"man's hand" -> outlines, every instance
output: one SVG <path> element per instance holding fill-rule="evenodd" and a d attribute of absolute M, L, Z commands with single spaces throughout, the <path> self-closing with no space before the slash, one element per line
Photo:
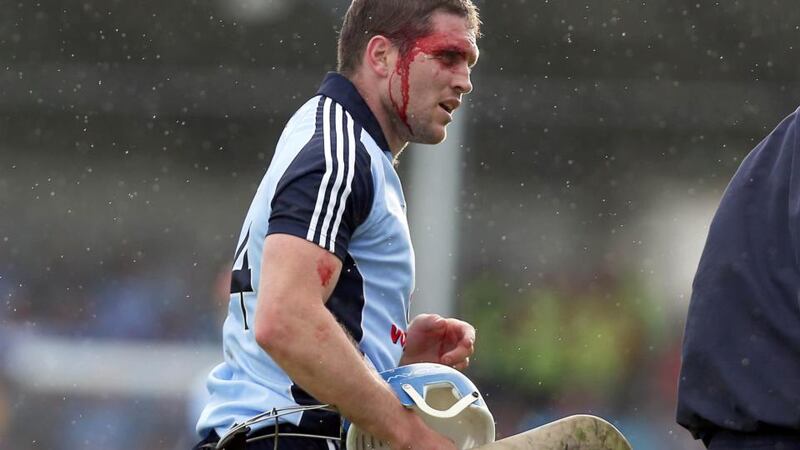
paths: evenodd
<path fill-rule="evenodd" d="M 421 314 L 414 318 L 409 325 L 406 336 L 406 344 L 400 363 L 402 365 L 424 362 L 437 363 L 450 366 L 460 370 L 465 369 L 469 364 L 469 357 L 474 351 L 474 344 L 476 335 L 474 327 L 468 323 L 457 319 L 445 318 L 435 314 Z"/>
<path fill-rule="evenodd" d="M 456 450 L 454 443 L 445 437 L 435 432 L 428 427 L 418 415 L 410 411 L 405 411 L 398 419 L 398 423 L 396 440 L 390 442 L 390 447 L 394 450 Z"/>

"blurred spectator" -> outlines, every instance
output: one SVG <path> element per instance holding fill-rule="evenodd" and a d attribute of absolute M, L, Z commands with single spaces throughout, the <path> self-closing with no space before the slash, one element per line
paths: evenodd
<path fill-rule="evenodd" d="M 598 402 L 607 402 L 621 390 L 629 389 L 625 382 L 637 369 L 641 355 L 648 352 L 648 348 L 661 339 L 659 326 L 647 326 L 655 322 L 648 317 L 655 309 L 652 300 L 642 294 L 633 283 L 620 283 L 609 276 L 596 281 L 573 280 L 572 287 L 558 286 L 537 288 L 523 293 L 515 293 L 492 279 L 478 280 L 466 288 L 464 295 L 466 318 L 476 324 L 481 336 L 475 358 L 475 371 L 480 375 L 490 375 L 529 393 L 546 393 L 567 403 L 573 398 L 592 398 Z"/>
<path fill-rule="evenodd" d="M 70 308 L 62 311 L 50 308 L 32 309 L 26 289 L 7 275 L 0 279 L 0 411 L 0 449 L 25 447 L 34 442 L 38 446 L 55 450 L 79 449 L 128 450 L 171 448 L 177 439 L 185 434 L 195 440 L 193 431 L 183 432 L 182 424 L 196 421 L 196 412 L 185 412 L 181 396 L 162 398 L 70 392 L 55 395 L 48 389 L 38 392 L 19 391 L 19 395 L 10 395 L 3 380 L 5 352 L 30 333 L 50 333 L 76 335 L 79 339 L 149 340 L 180 339 L 186 341 L 198 339 L 220 339 L 219 326 L 228 304 L 230 285 L 230 264 L 226 263 L 219 268 L 215 277 L 195 283 L 198 295 L 190 295 L 184 278 L 175 268 L 167 269 L 154 258 L 144 264 L 134 264 L 122 259 L 108 265 L 113 268 L 86 288 L 68 294 Z M 38 427 L 20 427 L 13 425 L 34 422 L 49 423 L 59 430 L 58 438 Z M 194 321 L 185 320 L 186 308 L 191 308 Z M 18 429 L 13 437 L 5 433 L 10 429 Z M 198 385 L 204 393 L 204 374 Z M 59 408 L 47 408 L 55 402 Z M 26 326 L 39 323 L 49 326 Z"/>
<path fill-rule="evenodd" d="M 621 279 L 611 276 L 598 275 L 590 280 L 571 279 L 566 284 L 555 278 L 531 290 L 514 290 L 498 280 L 486 277 L 472 282 L 464 290 L 465 317 L 476 325 L 480 337 L 472 369 L 481 388 L 487 390 L 489 405 L 498 404 L 501 408 L 493 409 L 502 435 L 518 433 L 572 414 L 587 413 L 601 416 L 618 426 L 630 439 L 635 448 L 661 450 L 676 448 L 675 436 L 664 432 L 672 418 L 660 413 L 658 405 L 674 403 L 674 386 L 671 390 L 664 378 L 675 373 L 675 350 L 680 336 L 665 334 L 656 299 L 648 297 L 635 278 Z M 649 408 L 650 399 L 657 399 L 659 404 Z"/>
<path fill-rule="evenodd" d="M 169 316 L 180 308 L 185 290 L 182 280 L 173 276 L 166 276 L 169 272 L 163 271 L 156 265 L 118 261 L 112 271 L 104 277 L 100 285 L 95 287 L 90 297 L 89 306 L 92 312 L 92 317 L 83 328 L 83 336 L 123 339 L 150 339 L 186 337 L 185 330 L 177 323 L 172 323 Z"/>
<path fill-rule="evenodd" d="M 206 384 L 208 375 L 213 367 L 208 367 L 208 369 L 198 373 L 196 378 L 190 381 L 190 388 L 186 404 L 186 428 L 176 448 L 190 448 L 198 441 L 199 437 L 196 431 L 197 421 L 210 396 Z M 210 314 L 218 324 L 213 329 L 216 335 L 216 339 L 221 343 L 220 324 L 226 317 L 230 299 L 231 264 L 227 262 L 219 269 L 213 285 L 211 300 L 216 314 Z"/>

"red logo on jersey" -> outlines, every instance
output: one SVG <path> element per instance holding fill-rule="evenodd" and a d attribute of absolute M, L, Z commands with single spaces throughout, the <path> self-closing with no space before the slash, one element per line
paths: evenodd
<path fill-rule="evenodd" d="M 397 344 L 399 340 L 401 347 L 405 347 L 406 343 L 406 332 L 400 329 L 393 323 L 391 330 L 391 337 L 393 344 Z"/>

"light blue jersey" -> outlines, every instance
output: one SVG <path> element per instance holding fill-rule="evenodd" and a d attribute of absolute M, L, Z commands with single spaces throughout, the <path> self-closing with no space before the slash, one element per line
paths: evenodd
<path fill-rule="evenodd" d="M 198 421 L 197 431 L 203 437 L 213 429 L 221 436 L 234 424 L 274 408 L 320 403 L 298 387 L 255 341 L 252 320 L 255 310 L 260 273 L 278 268 L 260 266 L 266 235 L 277 233 L 290 234 L 313 242 L 335 254 L 343 263 L 341 275 L 326 306 L 351 335 L 370 364 L 380 371 L 396 367 L 401 357 L 408 321 L 409 304 L 414 282 L 414 259 L 405 212 L 406 207 L 401 185 L 393 166 L 391 153 L 378 122 L 352 83 L 340 74 L 330 73 L 325 78 L 316 96 L 304 104 L 289 121 L 278 142 L 275 153 L 247 214 L 235 253 L 229 309 L 223 330 L 224 362 L 213 369 L 208 379 L 210 398 Z M 333 413 L 316 411 L 296 414 L 281 418 L 312 432 L 338 435 L 339 417 Z"/>

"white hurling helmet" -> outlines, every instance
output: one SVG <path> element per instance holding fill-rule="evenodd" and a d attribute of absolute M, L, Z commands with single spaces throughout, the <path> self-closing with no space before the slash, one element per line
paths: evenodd
<path fill-rule="evenodd" d="M 429 427 L 453 441 L 458 449 L 468 449 L 495 441 L 495 427 L 493 418 L 477 388 L 466 376 L 451 367 L 429 363 L 419 363 L 399 367 L 380 374 L 397 395 L 402 405 L 418 414 Z M 389 449 L 389 445 L 360 430 L 354 423 L 348 430 L 346 444 L 347 450 Z"/>

